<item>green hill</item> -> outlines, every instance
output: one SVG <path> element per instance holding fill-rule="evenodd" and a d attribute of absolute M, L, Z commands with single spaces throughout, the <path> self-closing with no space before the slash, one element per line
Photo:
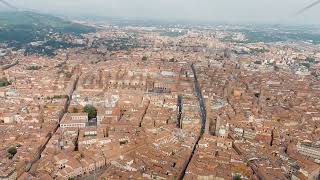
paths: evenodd
<path fill-rule="evenodd" d="M 95 28 L 88 26 L 67 21 L 57 17 L 49 15 L 30 12 L 0 12 L 0 43 L 6 43 L 8 47 L 10 47 L 17 50 L 22 48 L 25 49 L 25 54 L 38 54 L 50 56 L 54 56 L 57 49 L 79 47 L 84 46 L 80 44 L 74 44 L 67 40 L 70 34 L 75 37 L 81 37 L 81 35 L 86 33 L 95 32 Z M 40 45 L 33 46 L 29 43 L 38 41 L 41 41 Z"/>
<path fill-rule="evenodd" d="M 22 44 L 27 43 L 34 41 L 39 41 L 44 40 L 44 38 L 48 36 L 48 33 L 56 33 L 67 34 L 80 35 L 84 33 L 94 32 L 96 30 L 92 27 L 70 22 L 54 16 L 49 15 L 30 12 L 0 12 L 0 42 L 5 42 L 10 43 L 14 41 Z"/>

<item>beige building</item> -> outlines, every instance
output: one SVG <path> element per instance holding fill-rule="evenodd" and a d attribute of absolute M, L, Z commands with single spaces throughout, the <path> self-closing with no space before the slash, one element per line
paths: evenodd
<path fill-rule="evenodd" d="M 88 114 L 86 113 L 66 113 L 63 117 L 60 123 L 60 127 L 63 128 L 74 127 L 81 128 L 85 128 L 87 123 L 88 123 Z"/>

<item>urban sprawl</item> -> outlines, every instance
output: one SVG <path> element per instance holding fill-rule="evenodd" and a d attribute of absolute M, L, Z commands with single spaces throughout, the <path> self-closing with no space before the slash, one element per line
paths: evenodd
<path fill-rule="evenodd" d="M 68 37 L 68 41 L 82 45 L 82 47 L 57 49 L 55 57 L 33 54 L 25 54 L 23 49 L 8 48 L 5 43 L 0 44 L 0 179 L 161 179 L 199 179 L 203 180 L 238 179 L 271 179 L 318 180 L 320 170 L 320 46 L 307 42 L 242 43 L 246 40 L 245 34 L 238 32 L 228 32 L 206 28 L 184 29 L 173 27 L 166 29 L 167 33 L 159 32 L 156 28 L 127 26 L 100 26 L 97 32 L 84 34 L 80 37 Z M 33 42 L 30 46 L 37 47 L 43 42 Z"/>

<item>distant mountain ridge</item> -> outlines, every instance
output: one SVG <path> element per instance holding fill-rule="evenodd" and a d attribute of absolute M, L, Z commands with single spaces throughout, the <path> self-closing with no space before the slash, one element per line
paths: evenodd
<path fill-rule="evenodd" d="M 76 23 L 71 22 L 55 16 L 50 15 L 31 12 L 0 12 L 0 42 L 5 42 L 10 43 L 14 42 L 19 44 L 23 44 L 28 43 L 35 41 L 42 41 L 50 34 L 58 33 L 63 34 L 70 34 L 78 36 L 85 33 L 95 32 L 95 28 Z"/>

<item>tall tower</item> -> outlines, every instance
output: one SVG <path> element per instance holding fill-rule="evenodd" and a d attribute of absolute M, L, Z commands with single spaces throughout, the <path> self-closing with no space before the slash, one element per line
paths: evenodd
<path fill-rule="evenodd" d="M 219 136 L 219 132 L 221 124 L 221 120 L 220 115 L 217 115 L 216 121 L 215 124 L 215 136 Z"/>
<path fill-rule="evenodd" d="M 209 100 L 206 102 L 207 116 L 205 127 L 205 134 L 209 135 L 211 134 L 210 131 L 210 126 L 212 122 L 213 118 L 213 115 L 212 110 L 210 104 L 210 100 Z"/>
<path fill-rule="evenodd" d="M 178 95 L 177 104 L 177 114 L 178 112 L 177 117 L 177 127 L 181 129 L 182 129 L 182 125 L 183 121 L 182 123 L 183 118 L 182 113 L 183 112 L 182 109 L 183 105 L 182 104 L 182 96 L 180 95 Z"/>

